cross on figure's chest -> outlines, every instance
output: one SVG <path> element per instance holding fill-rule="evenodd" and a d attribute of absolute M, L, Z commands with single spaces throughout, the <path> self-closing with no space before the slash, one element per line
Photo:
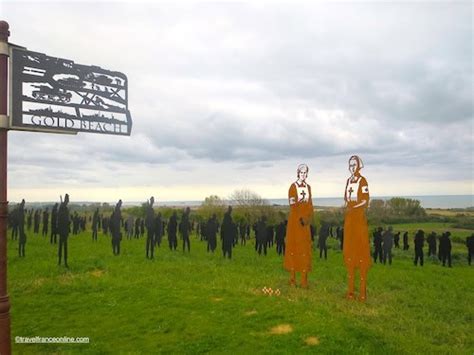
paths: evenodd
<path fill-rule="evenodd" d="M 351 199 L 351 196 L 354 191 L 354 189 L 352 187 L 351 185 L 348 191 L 349 193 L 349 199 Z"/>
<path fill-rule="evenodd" d="M 303 191 L 301 191 L 300 195 L 303 197 L 300 199 L 304 200 L 306 195 L 306 193 L 303 189 Z"/>

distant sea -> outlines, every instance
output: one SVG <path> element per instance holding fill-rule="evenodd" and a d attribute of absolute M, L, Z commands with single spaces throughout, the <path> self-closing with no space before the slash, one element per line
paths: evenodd
<path fill-rule="evenodd" d="M 433 195 L 434 196 L 396 196 L 419 200 L 423 208 L 438 208 L 442 209 L 455 208 L 463 208 L 474 207 L 474 195 L 441 195 L 437 196 Z M 330 207 L 341 207 L 344 203 L 343 198 L 330 197 L 326 198 L 313 198 L 313 206 Z M 158 206 L 180 206 L 184 207 L 188 206 L 192 207 L 199 206 L 203 201 L 166 201 L 162 202 L 158 201 Z M 288 204 L 288 200 L 285 198 L 280 199 L 267 199 L 268 202 L 273 205 L 281 205 L 283 206 Z M 371 199 L 377 199 L 388 200 L 395 196 L 371 196 Z M 129 203 L 132 205 L 137 205 L 140 203 Z"/>

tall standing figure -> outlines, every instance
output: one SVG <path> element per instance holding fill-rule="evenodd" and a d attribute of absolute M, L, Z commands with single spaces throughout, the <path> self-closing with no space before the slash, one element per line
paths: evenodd
<path fill-rule="evenodd" d="M 24 207 L 25 205 L 25 201 L 23 198 L 20 204 L 17 209 L 18 226 L 19 232 L 19 256 L 21 257 L 25 257 L 26 234 L 24 230 L 25 220 L 25 211 Z"/>
<path fill-rule="evenodd" d="M 288 219 L 286 234 L 286 248 L 284 258 L 284 268 L 290 272 L 290 285 L 296 286 L 296 272 L 301 272 L 301 286 L 306 289 L 308 286 L 307 274 L 311 271 L 312 267 L 311 262 L 312 258 L 311 235 L 310 226 L 313 215 L 313 209 L 311 189 L 310 185 L 306 183 L 309 170 L 307 164 L 300 164 L 297 169 L 297 180 L 289 187 L 289 199 L 290 211 Z"/>
<path fill-rule="evenodd" d="M 154 198 L 152 195 L 146 205 L 146 210 L 145 223 L 147 231 L 146 248 L 146 258 L 150 259 L 154 259 L 154 249 L 155 241 L 154 243 L 155 227 L 155 218 L 153 205 L 154 203 Z"/>
<path fill-rule="evenodd" d="M 120 199 L 116 205 L 114 210 L 110 219 L 110 225 L 109 225 L 112 236 L 111 241 L 112 241 L 113 255 L 120 255 L 120 245 L 122 237 L 121 228 L 121 221 L 122 217 L 121 212 L 122 200 Z"/>
<path fill-rule="evenodd" d="M 67 244 L 70 227 L 70 217 L 69 210 L 67 206 L 69 202 L 69 196 L 70 195 L 66 194 L 64 199 L 61 203 L 59 207 L 58 214 L 58 218 L 57 225 L 59 237 L 58 264 L 59 265 L 61 264 L 62 252 L 64 252 L 64 263 L 66 267 L 68 267 L 67 260 L 68 253 L 67 250 Z"/>
<path fill-rule="evenodd" d="M 367 218 L 366 211 L 369 204 L 369 192 L 367 180 L 359 173 L 363 166 L 363 162 L 358 156 L 354 155 L 349 158 L 349 169 L 351 176 L 347 179 L 344 199 L 346 207 L 344 225 L 344 237 L 343 252 L 344 260 L 348 273 L 348 286 L 347 299 L 354 299 L 354 284 L 355 272 L 358 268 L 360 275 L 360 290 L 359 301 L 365 301 L 367 297 L 367 274 L 371 264 Z"/>

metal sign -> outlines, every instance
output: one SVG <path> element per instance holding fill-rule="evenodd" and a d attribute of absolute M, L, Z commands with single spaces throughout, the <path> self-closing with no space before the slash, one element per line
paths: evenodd
<path fill-rule="evenodd" d="M 106 70 L 96 66 L 89 66 L 77 64 L 70 60 L 52 57 L 39 53 L 16 48 L 12 48 L 11 53 L 12 82 L 11 115 L 10 129 L 64 133 L 86 132 L 119 135 L 130 135 L 132 126 L 131 116 L 128 107 L 128 84 L 126 75 L 119 72 Z"/>

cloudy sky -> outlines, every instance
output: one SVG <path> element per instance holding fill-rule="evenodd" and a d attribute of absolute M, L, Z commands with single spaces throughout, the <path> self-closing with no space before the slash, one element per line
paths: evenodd
<path fill-rule="evenodd" d="M 267 3 L 189 2 L 180 4 L 140 2 L 20 2 L 7 0 L 0 3 L 1 18 L 9 22 L 12 42 L 43 53 L 126 73 L 129 81 L 129 105 L 134 123 L 131 137 L 82 134 L 76 136 L 18 132 L 9 132 L 9 200 L 51 201 L 68 190 L 72 200 L 113 201 L 120 197 L 129 201 L 146 200 L 152 193 L 159 200 L 199 200 L 213 193 L 227 198 L 235 189 L 248 188 L 267 198 L 284 198 L 301 162 L 310 166 L 309 182 L 316 197 L 342 196 L 347 176 L 347 160 L 353 153 L 361 156 L 372 196 L 413 195 L 473 194 L 473 8 L 471 3 L 428 2 L 370 3 Z"/>

